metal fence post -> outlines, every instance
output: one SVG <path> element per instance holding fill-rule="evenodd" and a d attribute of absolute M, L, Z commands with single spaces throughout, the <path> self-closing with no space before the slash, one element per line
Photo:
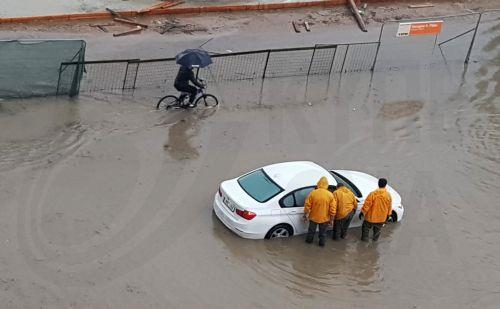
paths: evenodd
<path fill-rule="evenodd" d="M 332 59 L 330 66 L 329 72 L 329 76 L 330 76 L 333 68 L 333 64 L 334 64 L 337 51 L 338 47 L 338 45 L 335 45 L 335 49 Z"/>
<path fill-rule="evenodd" d="M 474 31 L 473 37 L 471 41 L 467 55 L 465 61 L 465 63 L 468 63 L 470 58 L 471 53 L 472 51 L 476 36 L 479 25 L 482 17 L 483 13 L 480 13 L 477 22 L 476 27 Z"/>
<path fill-rule="evenodd" d="M 384 28 L 385 24 L 386 23 L 382 24 L 379 36 L 378 44 L 374 60 L 371 70 L 373 71 L 375 69 L 376 63 L 378 57 L 379 51 L 381 45 L 381 41 Z"/>
<path fill-rule="evenodd" d="M 265 66 L 263 72 L 262 78 L 265 78 L 266 76 L 267 68 L 268 64 L 271 51 L 272 50 L 268 50 L 267 53 L 266 61 L 265 62 Z"/>
<path fill-rule="evenodd" d="M 346 60 L 349 50 L 350 44 L 347 44 L 346 52 L 345 53 L 343 62 L 341 68 L 340 72 L 342 75 L 344 67 Z"/>
<path fill-rule="evenodd" d="M 310 74 L 311 69 L 315 54 L 317 46 L 317 43 L 314 47 L 313 52 L 311 58 L 310 64 L 308 69 L 307 76 L 311 75 Z"/>
<path fill-rule="evenodd" d="M 137 65 L 135 73 L 134 81 L 132 89 L 135 89 L 136 88 L 136 84 L 138 73 L 139 68 L 140 64 L 140 61 L 137 61 Z"/>
<path fill-rule="evenodd" d="M 79 94 L 80 88 L 80 77 L 81 79 L 80 71 L 80 67 L 84 65 L 83 64 L 80 59 L 79 60 L 74 70 L 70 89 L 69 90 L 69 96 L 72 97 L 76 96 Z"/>
<path fill-rule="evenodd" d="M 59 95 L 59 91 L 60 87 L 61 76 L 63 64 L 61 63 L 60 65 L 58 79 L 56 92 L 56 96 Z"/>
<path fill-rule="evenodd" d="M 126 82 L 127 80 L 129 67 L 130 61 L 127 61 L 127 63 L 124 77 L 123 82 L 122 89 L 122 93 L 125 89 Z"/>

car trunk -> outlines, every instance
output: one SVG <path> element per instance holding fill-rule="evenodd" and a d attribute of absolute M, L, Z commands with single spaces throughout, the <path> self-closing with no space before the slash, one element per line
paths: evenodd
<path fill-rule="evenodd" d="M 233 179 L 233 180 L 224 181 L 220 187 L 220 199 L 226 210 L 232 217 L 239 219 L 243 219 L 236 213 L 236 209 L 253 211 L 257 208 L 261 208 L 265 204 L 260 204 L 252 198 L 242 189 L 237 180 Z"/>

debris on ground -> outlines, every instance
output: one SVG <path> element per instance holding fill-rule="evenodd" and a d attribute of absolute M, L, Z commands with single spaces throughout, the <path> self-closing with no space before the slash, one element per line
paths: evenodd
<path fill-rule="evenodd" d="M 106 33 L 110 32 L 104 27 L 105 26 L 98 25 L 96 26 L 102 31 Z"/>
<path fill-rule="evenodd" d="M 292 21 L 292 25 L 296 33 L 300 33 L 301 32 L 298 24 L 296 21 Z"/>
<path fill-rule="evenodd" d="M 141 10 L 137 11 L 139 13 L 143 13 L 152 12 L 150 11 L 165 9 L 182 4 L 185 1 L 163 1 L 163 2 Z"/>
<path fill-rule="evenodd" d="M 185 24 L 180 22 L 180 20 L 175 18 L 176 19 L 156 20 L 154 22 L 156 25 L 156 31 L 161 34 L 170 33 L 180 33 L 193 34 L 193 32 L 205 32 L 209 30 L 205 27 L 201 26 L 192 24 Z"/>
<path fill-rule="evenodd" d="M 434 5 L 429 3 L 426 4 L 412 5 L 407 6 L 410 8 L 425 8 L 434 7 Z"/>
<path fill-rule="evenodd" d="M 76 33 L 83 33 L 92 32 L 104 34 L 107 29 L 110 34 L 135 28 L 137 26 L 113 21 L 113 18 L 120 18 L 149 25 L 148 29 L 152 29 L 156 32 L 180 35 L 185 34 L 196 35 L 198 31 L 212 34 L 216 33 L 236 31 L 252 28 L 254 32 L 264 31 L 269 27 L 280 27 L 290 24 L 292 20 L 296 21 L 301 32 L 306 32 L 302 21 L 307 21 L 315 31 L 325 27 L 353 24 L 353 14 L 347 5 L 325 8 L 306 8 L 298 10 L 291 10 L 284 12 L 271 11 L 267 12 L 251 12 L 217 13 L 194 15 L 163 15 L 151 16 L 147 13 L 141 16 L 131 17 L 115 9 L 109 8 L 102 21 L 91 21 L 95 24 L 104 24 L 108 22 L 114 22 L 117 26 L 102 26 L 105 30 L 95 27 L 89 27 L 89 20 L 76 21 L 70 20 L 62 22 L 49 21 L 37 22 L 31 25 L 26 23 L 18 24 L 0 24 L 0 29 L 7 31 L 18 31 Z M 432 13 L 434 15 L 443 15 L 469 13 L 495 8 L 497 0 L 479 0 L 469 3 L 452 3 L 424 1 L 417 0 L 398 3 L 371 3 L 364 9 L 364 2 L 355 1 L 359 4 L 358 9 L 364 12 L 362 18 L 367 28 L 370 23 L 381 23 L 391 20 L 413 19 L 425 17 Z M 435 6 L 427 8 L 410 8 L 409 5 L 423 5 L 428 3 Z M 175 18 L 181 22 L 174 25 L 164 24 L 165 19 L 171 20 Z"/>
<path fill-rule="evenodd" d="M 107 10 L 113 17 L 118 18 L 123 18 L 123 16 L 117 12 L 109 8 L 106 8 L 106 12 Z"/>
<path fill-rule="evenodd" d="M 306 21 L 304 22 L 304 26 L 307 32 L 310 32 L 311 30 L 309 23 Z"/>
<path fill-rule="evenodd" d="M 357 21 L 360 28 L 363 32 L 367 32 L 366 26 L 360 14 L 360 12 L 355 3 L 354 0 L 348 0 L 348 3 L 354 16 Z"/>
<path fill-rule="evenodd" d="M 321 11 L 318 11 L 317 14 L 321 16 L 327 16 L 331 15 L 331 11 L 329 10 L 325 10 Z"/>
<path fill-rule="evenodd" d="M 126 31 L 118 33 L 114 33 L 113 35 L 114 37 L 125 36 L 127 35 L 141 32 L 144 29 L 140 26 L 137 26 L 137 27 L 131 30 Z"/>
<path fill-rule="evenodd" d="M 118 18 L 114 18 L 113 20 L 118 22 L 132 25 L 137 26 L 139 26 L 143 28 L 148 28 L 148 25 L 129 20 L 129 19 Z"/>
<path fill-rule="evenodd" d="M 113 23 L 108 23 L 106 24 L 89 24 L 90 27 L 94 27 L 99 29 L 104 32 L 107 33 L 109 32 L 107 28 L 105 27 L 110 27 L 116 25 Z"/>

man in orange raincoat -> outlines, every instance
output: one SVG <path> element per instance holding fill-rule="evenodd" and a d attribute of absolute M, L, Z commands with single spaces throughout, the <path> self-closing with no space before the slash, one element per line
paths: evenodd
<path fill-rule="evenodd" d="M 337 240 L 339 236 L 343 239 L 345 239 L 348 228 L 357 208 L 357 200 L 353 192 L 346 187 L 341 183 L 339 183 L 336 190 L 333 193 L 336 205 L 336 215 L 334 219 L 333 226 L 332 239 Z"/>
<path fill-rule="evenodd" d="M 317 184 L 317 188 L 310 193 L 305 201 L 304 210 L 304 217 L 309 220 L 309 226 L 306 241 L 308 243 L 312 243 L 316 232 L 317 227 L 319 227 L 319 246 L 324 246 L 326 238 L 326 230 L 331 220 L 335 217 L 336 207 L 333 195 L 328 189 L 328 181 L 326 177 L 321 177 Z"/>
<path fill-rule="evenodd" d="M 386 190 L 387 180 L 381 177 L 378 182 L 379 188 L 368 195 L 365 201 L 360 214 L 359 217 L 362 221 L 364 217 L 362 228 L 362 232 L 361 241 L 368 241 L 369 235 L 369 231 L 373 228 L 373 241 L 377 241 L 380 235 L 381 229 L 386 221 L 387 222 L 392 213 L 392 199 L 390 193 Z"/>

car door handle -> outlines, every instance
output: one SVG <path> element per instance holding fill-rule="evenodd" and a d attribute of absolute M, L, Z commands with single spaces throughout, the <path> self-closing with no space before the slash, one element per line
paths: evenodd
<path fill-rule="evenodd" d="M 298 211 L 297 210 L 293 210 L 289 212 L 292 214 L 298 213 Z"/>

